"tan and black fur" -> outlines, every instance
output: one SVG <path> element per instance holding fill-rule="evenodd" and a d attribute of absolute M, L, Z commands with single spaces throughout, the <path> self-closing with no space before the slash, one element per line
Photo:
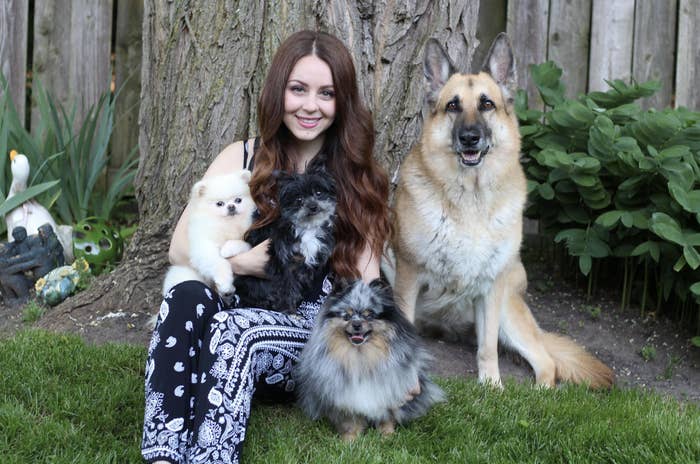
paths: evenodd
<path fill-rule="evenodd" d="M 444 399 L 443 391 L 426 375 L 431 358 L 414 329 L 396 306 L 389 287 L 377 279 L 369 284 L 359 281 L 348 284 L 340 284 L 327 299 L 316 320 L 316 324 L 294 371 L 298 386 L 297 390 L 300 406 L 312 418 L 328 417 L 345 440 L 352 440 L 358 437 L 368 425 L 374 425 L 385 435 L 393 432 L 396 424 L 402 424 L 422 416 L 436 403 Z M 408 402 L 406 394 L 416 386 L 417 381 L 421 392 Z"/>
<path fill-rule="evenodd" d="M 395 234 L 392 245 L 396 260 L 395 290 L 398 302 L 408 318 L 419 326 L 437 326 L 447 330 L 474 322 L 477 338 L 479 379 L 500 385 L 497 345 L 499 340 L 522 355 L 533 367 L 538 384 L 553 386 L 557 380 L 587 383 L 594 387 L 609 387 L 613 381 L 613 373 L 609 368 L 570 339 L 541 330 L 525 302 L 526 274 L 519 255 L 522 237 L 522 215 L 526 197 L 526 179 L 519 161 L 520 137 L 514 108 L 515 66 L 511 47 L 505 34 L 500 34 L 491 46 L 482 71 L 477 74 L 458 74 L 437 41 L 427 42 L 424 65 L 427 84 L 427 115 L 420 140 L 402 164 L 395 199 Z"/>

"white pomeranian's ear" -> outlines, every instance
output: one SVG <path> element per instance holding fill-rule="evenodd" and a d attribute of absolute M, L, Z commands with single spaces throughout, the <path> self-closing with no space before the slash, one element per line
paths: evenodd
<path fill-rule="evenodd" d="M 191 196 L 193 198 L 199 198 L 203 197 L 206 192 L 206 183 L 203 181 L 197 181 L 199 182 L 195 183 L 192 189 Z"/>
<path fill-rule="evenodd" d="M 245 181 L 243 182 L 249 183 L 251 179 L 252 175 L 251 171 L 247 170 L 248 169 L 244 169 L 240 171 L 241 178 Z"/>

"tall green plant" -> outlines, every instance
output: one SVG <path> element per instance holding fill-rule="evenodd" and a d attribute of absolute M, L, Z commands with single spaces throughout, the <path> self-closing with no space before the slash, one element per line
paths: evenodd
<path fill-rule="evenodd" d="M 48 207 L 59 223 L 72 224 L 91 215 L 109 218 L 114 207 L 132 185 L 138 158 L 137 146 L 133 149 L 128 159 L 108 180 L 105 175 L 109 160 L 108 146 L 114 123 L 115 102 L 119 92 L 112 96 L 109 91 L 102 95 L 97 103 L 90 107 L 83 121 L 77 120 L 75 107 L 69 112 L 49 94 L 38 81 L 34 81 L 34 96 L 40 116 L 38 127 L 34 128 L 33 134 L 27 131 L 18 115 L 8 91 L 6 80 L 0 75 L 3 93 L 0 99 L 0 169 L 0 216 L 28 198 L 35 198 Z M 13 148 L 28 156 L 32 170 L 29 184 L 31 188 L 8 202 L 4 202 L 11 178 L 7 153 Z M 0 225 L 0 232 L 4 231 L 4 220 Z"/>
<path fill-rule="evenodd" d="M 25 130 L 23 122 L 19 116 L 12 100 L 7 81 L 0 72 L 0 142 L 0 217 L 29 199 L 37 199 L 47 207 L 51 205 L 60 191 L 55 188 L 60 181 L 49 179 L 45 182 L 39 183 L 39 179 L 43 178 L 47 163 L 58 157 L 61 153 L 54 153 L 47 157 L 42 155 L 52 153 L 41 145 Z M 29 183 L 30 187 L 26 190 L 6 200 L 11 184 L 11 176 L 9 152 L 14 148 L 19 148 L 29 158 L 31 166 L 35 166 Z M 5 222 L 0 220 L 0 233 L 5 233 Z"/>
<path fill-rule="evenodd" d="M 652 94 L 660 87 L 657 82 L 627 84 L 619 80 L 608 82 L 611 88 L 608 92 L 594 92 L 571 99 L 565 98 L 560 69 L 551 62 L 531 67 L 532 77 L 546 105 L 544 112 L 527 108 L 527 94 L 520 90 L 515 103 L 523 137 L 524 165 L 529 181 L 530 205 L 525 214 L 539 220 L 544 231 L 553 234 L 556 242 L 565 243 L 569 254 L 577 258 L 581 273 L 595 279 L 594 265 L 595 261 L 621 263 L 623 306 L 629 305 L 633 286 L 642 287 L 639 293 L 643 309 L 653 295 L 658 306 L 674 294 L 682 311 L 688 309 L 688 295 L 700 295 L 700 160 L 700 114 L 683 109 L 643 110 L 633 101 Z"/>
<path fill-rule="evenodd" d="M 90 107 L 83 121 L 76 121 L 76 111 L 74 107 L 69 113 L 61 104 L 57 102 L 37 82 L 36 89 L 37 108 L 40 112 L 42 124 L 41 133 L 47 134 L 50 145 L 49 151 L 66 153 L 58 162 L 51 163 L 49 169 L 53 177 L 61 180 L 62 195 L 56 200 L 56 211 L 63 222 L 73 223 L 90 216 L 100 216 L 107 219 L 117 202 L 132 183 L 138 158 L 135 147 L 129 158 L 107 182 L 103 182 L 109 159 L 108 147 L 114 124 L 114 116 L 117 92 L 113 98 L 109 92 L 104 93 L 95 105 Z"/>

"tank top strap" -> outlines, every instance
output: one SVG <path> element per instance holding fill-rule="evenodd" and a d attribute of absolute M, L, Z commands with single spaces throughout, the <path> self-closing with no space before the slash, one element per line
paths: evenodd
<path fill-rule="evenodd" d="M 259 147 L 260 141 L 260 137 L 255 137 L 254 139 L 252 152 L 249 152 L 248 141 L 250 140 L 246 139 L 243 143 L 243 168 L 248 170 L 252 172 L 254 165 L 254 157 L 255 153 Z"/>

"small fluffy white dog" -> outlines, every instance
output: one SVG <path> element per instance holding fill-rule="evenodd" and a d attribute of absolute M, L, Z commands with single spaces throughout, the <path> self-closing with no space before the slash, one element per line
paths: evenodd
<path fill-rule="evenodd" d="M 234 276 L 228 258 L 250 249 L 250 245 L 243 240 L 243 236 L 252 223 L 252 215 L 255 208 L 248 185 L 252 173 L 247 170 L 240 170 L 228 175 L 216 176 L 200 180 L 193 186 L 189 203 L 188 235 L 190 266 L 175 265 L 170 267 L 164 280 L 163 289 L 164 296 L 175 285 L 187 280 L 198 280 L 214 286 L 219 295 L 230 302 L 235 290 L 233 283 Z"/>

